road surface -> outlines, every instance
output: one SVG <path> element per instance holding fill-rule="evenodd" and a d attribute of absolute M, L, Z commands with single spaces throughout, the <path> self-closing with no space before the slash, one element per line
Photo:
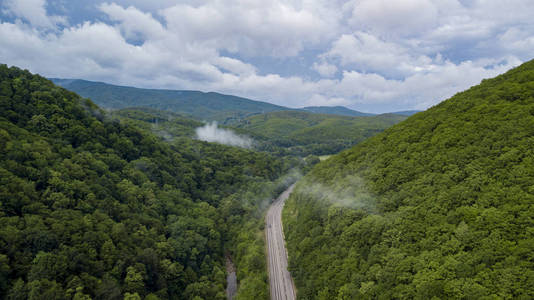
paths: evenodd
<path fill-rule="evenodd" d="M 290 275 L 287 269 L 287 253 L 284 240 L 282 225 L 281 214 L 285 201 L 288 197 L 293 189 L 294 185 L 292 185 L 275 200 L 269 209 L 266 216 L 265 223 L 267 250 L 269 270 L 270 290 L 271 300 L 293 300 L 296 298 L 295 293 L 294 284 Z"/>
<path fill-rule="evenodd" d="M 234 297 L 237 291 L 237 282 L 235 266 L 232 261 L 229 255 L 227 253 L 226 260 L 227 282 L 227 298 L 228 300 L 232 300 Z"/>

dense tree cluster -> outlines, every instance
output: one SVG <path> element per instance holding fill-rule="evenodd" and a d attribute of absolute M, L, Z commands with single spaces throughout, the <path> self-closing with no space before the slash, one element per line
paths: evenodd
<path fill-rule="evenodd" d="M 268 299 L 268 280 L 265 262 L 265 245 L 263 235 L 263 214 L 274 195 L 278 195 L 291 183 L 297 181 L 301 172 L 306 172 L 320 160 L 316 157 L 310 156 L 303 160 L 293 157 L 283 157 L 285 163 L 297 167 L 274 181 L 259 180 L 255 181 L 247 181 L 246 187 L 242 187 L 236 192 L 221 200 L 220 210 L 225 219 L 227 227 L 225 241 L 225 247 L 232 257 L 237 268 L 237 276 L 239 283 L 236 299 Z M 111 116 L 118 119 L 123 123 L 132 125 L 163 137 L 172 144 L 181 145 L 188 142 L 194 135 L 194 129 L 204 124 L 184 117 L 175 113 L 144 108 L 128 108 L 112 112 Z M 217 162 L 225 160 L 224 156 L 216 158 Z M 258 161 L 258 168 L 262 167 Z M 228 151 L 233 149 L 226 147 Z"/>
<path fill-rule="evenodd" d="M 283 216 L 290 260 L 290 272 L 295 277 L 299 299 L 534 299 L 534 60 L 493 79 L 485 80 L 480 84 L 424 112 L 420 113 L 351 149 L 320 163 L 299 184 L 286 205 Z"/>
<path fill-rule="evenodd" d="M 126 108 L 114 111 L 110 111 L 110 117 L 119 119 L 122 123 L 135 126 L 140 129 L 150 132 L 159 136 L 168 141 L 174 140 L 178 138 L 192 138 L 195 134 L 195 129 L 204 125 L 202 122 L 187 118 L 179 114 L 168 111 L 162 111 L 148 108 L 136 107 L 131 108 Z"/>
<path fill-rule="evenodd" d="M 196 91 L 182 91 L 142 89 L 81 80 L 53 79 L 57 84 L 91 99 L 104 108 L 119 109 L 111 114 L 120 118 L 141 121 L 145 123 L 133 122 L 140 126 L 168 139 L 183 136 L 191 137 L 194 133 L 194 126 L 201 126 L 200 121 L 218 121 L 221 125 L 229 127 L 244 135 L 252 137 L 256 142 L 256 149 L 274 154 L 279 157 L 288 156 L 329 155 L 347 149 L 364 140 L 405 119 L 404 115 L 396 114 L 368 115 L 340 107 L 305 108 L 301 110 L 293 109 L 239 97 L 214 93 L 204 93 Z M 348 112 L 354 113 L 358 116 L 336 115 Z M 321 114 L 311 112 L 306 109 L 317 112 L 321 111 L 337 114 Z"/>
<path fill-rule="evenodd" d="M 247 216 L 254 216 L 257 198 L 241 199 L 235 195 L 247 196 L 248 187 L 263 188 L 265 198 L 279 188 L 275 181 L 298 162 L 273 158 L 267 154 L 185 139 L 167 144 L 154 135 L 130 125 L 112 119 L 91 102 L 54 85 L 48 80 L 17 68 L 0 65 L 0 298 L 17 299 L 223 299 L 225 282 L 224 251 L 239 251 L 237 260 L 260 280 L 265 276 L 261 263 L 255 256 L 256 246 L 250 251 L 241 243 L 251 240 L 261 244 L 254 236 L 232 237 L 239 226 L 253 233 L 258 231 L 258 221 Z M 249 284 L 262 288 L 262 282 Z"/>
<path fill-rule="evenodd" d="M 259 141 L 259 149 L 282 155 L 294 155 L 301 156 L 334 154 L 351 147 L 405 119 L 405 116 L 389 114 L 374 116 L 356 117 L 322 114 L 300 111 L 280 111 L 256 115 L 247 118 L 232 126 L 252 134 L 255 139 Z"/>

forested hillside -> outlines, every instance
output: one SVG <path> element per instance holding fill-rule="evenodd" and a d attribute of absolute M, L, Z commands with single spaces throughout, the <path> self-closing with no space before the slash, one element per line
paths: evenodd
<path fill-rule="evenodd" d="M 333 154 L 350 147 L 364 140 L 405 119 L 405 116 L 388 114 L 366 117 L 355 117 L 320 114 L 298 111 L 281 111 L 252 116 L 233 126 L 252 133 L 256 139 L 263 142 L 260 148 L 269 151 L 287 153 L 303 156 L 310 155 L 322 155 Z"/>
<path fill-rule="evenodd" d="M 113 118 L 117 118 L 122 122 L 151 132 L 167 140 L 171 140 L 182 137 L 191 138 L 195 136 L 195 129 L 204 125 L 202 122 L 188 118 L 172 112 L 158 110 L 147 108 L 126 108 L 124 109 L 116 110 L 109 113 Z"/>
<path fill-rule="evenodd" d="M 225 299 L 224 252 L 228 251 L 233 255 L 239 270 L 240 290 L 238 295 L 241 299 L 266 298 L 268 294 L 262 238 L 257 233 L 261 224 L 261 208 L 286 183 L 281 176 L 300 162 L 275 158 L 267 154 L 185 139 L 177 143 L 165 143 L 158 137 L 136 127 L 110 118 L 92 102 L 53 84 L 44 78 L 16 68 L 0 64 L 0 298 L 17 299 Z"/>
<path fill-rule="evenodd" d="M 362 112 L 353 110 L 342 106 L 309 106 L 307 107 L 303 107 L 302 110 L 303 110 L 315 113 L 324 114 L 332 114 L 346 116 L 372 116 L 376 114 L 366 113 Z"/>
<path fill-rule="evenodd" d="M 284 211 L 284 223 L 290 262 L 290 271 L 295 278 L 299 299 L 534 299 L 534 60 L 495 78 L 487 80 L 422 113 L 417 114 L 370 139 L 317 165 L 297 186 Z"/>
<path fill-rule="evenodd" d="M 218 125 L 223 128 L 230 129 L 243 136 L 253 138 L 253 149 L 271 153 L 279 157 L 320 155 L 327 155 L 336 153 L 352 146 L 406 118 L 402 116 L 389 114 L 371 117 L 351 117 L 292 111 L 276 112 L 252 116 L 234 125 Z M 205 124 L 174 113 L 144 108 L 128 108 L 110 112 L 110 115 L 124 122 L 152 132 L 170 141 L 175 139 L 195 137 L 195 129 Z"/>
<path fill-rule="evenodd" d="M 289 108 L 268 103 L 230 95 L 226 95 L 213 92 L 206 93 L 198 91 L 147 89 L 113 85 L 99 82 L 95 82 L 76 79 L 72 80 L 68 79 L 51 79 L 57 84 L 84 97 L 90 98 L 97 104 L 107 108 L 118 109 L 132 107 L 146 107 L 161 110 L 171 111 L 201 120 L 215 120 L 224 123 L 229 123 L 246 117 L 250 115 L 273 111 L 290 110 Z"/>

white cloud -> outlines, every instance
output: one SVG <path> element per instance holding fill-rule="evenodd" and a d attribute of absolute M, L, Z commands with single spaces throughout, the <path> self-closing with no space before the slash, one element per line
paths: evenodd
<path fill-rule="evenodd" d="M 345 97 L 355 97 L 352 103 L 368 104 L 374 102 L 375 104 L 402 103 L 417 109 L 424 109 L 454 95 L 456 93 L 479 83 L 481 79 L 493 77 L 517 65 L 520 61 L 511 58 L 502 64 L 489 60 L 477 62 L 468 61 L 458 64 L 447 62 L 426 72 L 416 73 L 401 80 L 387 79 L 377 74 L 368 74 L 352 71 L 345 72 L 342 79 L 334 88 L 334 94 Z"/>
<path fill-rule="evenodd" d="M 136 8 L 131 6 L 127 8 L 124 8 L 114 3 L 108 4 L 109 3 L 104 3 L 99 6 L 99 9 L 108 15 L 111 19 L 111 20 L 120 22 L 119 26 L 123 32 L 125 37 L 129 39 L 159 39 L 165 35 L 165 31 L 162 25 L 152 17 L 151 13 L 144 13 Z"/>
<path fill-rule="evenodd" d="M 534 35 L 530 32 L 522 30 L 515 28 L 509 28 L 503 33 L 498 36 L 498 41 L 502 48 L 505 49 L 504 53 L 513 53 L 520 56 L 526 56 L 533 55 L 534 43 Z"/>
<path fill-rule="evenodd" d="M 230 72 L 237 75 L 252 75 L 256 73 L 256 68 L 252 65 L 244 63 L 239 60 L 227 57 L 219 57 L 213 62 L 216 66 L 222 69 Z"/>
<path fill-rule="evenodd" d="M 169 30 L 189 40 L 201 41 L 219 49 L 248 56 L 295 56 L 302 50 L 305 45 L 318 43 L 328 35 L 335 31 L 336 24 L 314 12 L 313 7 L 307 7 L 305 0 L 299 5 L 291 6 L 291 2 L 274 0 L 234 1 L 215 0 L 206 2 L 201 5 L 180 4 L 159 11 L 165 19 Z"/>
<path fill-rule="evenodd" d="M 3 6 L 5 10 L 9 13 L 19 18 L 21 18 L 27 21 L 32 25 L 38 27 L 42 27 L 51 28 L 58 24 L 66 24 L 66 18 L 57 16 L 51 16 L 47 15 L 46 8 L 46 0 L 5 0 Z"/>
<path fill-rule="evenodd" d="M 328 98 L 320 94 L 314 94 L 301 106 L 350 106 L 351 102 L 345 98 L 337 97 Z"/>
<path fill-rule="evenodd" d="M 366 30 L 385 36 L 394 34 L 398 35 L 407 36 L 418 34 L 425 30 L 434 26 L 437 17 L 438 11 L 432 0 L 398 0 L 394 1 L 386 0 L 361 0 L 355 1 L 352 16 L 349 20 L 349 23 L 360 30 Z"/>
<path fill-rule="evenodd" d="M 427 56 L 412 52 L 407 48 L 402 45 L 382 40 L 373 35 L 363 32 L 356 32 L 350 35 L 346 33 L 333 43 L 332 48 L 322 56 L 328 58 L 334 61 L 338 60 L 342 66 L 354 66 L 356 69 L 390 75 L 404 75 L 411 74 L 418 71 L 430 68 L 433 60 Z"/>
<path fill-rule="evenodd" d="M 315 62 L 313 65 L 313 69 L 317 71 L 318 73 L 324 77 L 331 77 L 335 75 L 337 73 L 338 69 L 335 65 L 324 62 L 320 62 L 320 63 Z"/>
<path fill-rule="evenodd" d="M 491 77 L 530 58 L 534 52 L 534 22 L 528 12 L 534 10 L 534 2 L 514 0 L 512 7 L 492 1 L 472 1 L 468 6 L 456 0 L 433 1 L 421 0 L 390 1 L 380 0 L 329 1 L 323 0 L 247 0 L 231 1 L 213 0 L 169 1 L 150 4 L 134 0 L 96 5 L 104 21 L 90 20 L 81 24 L 58 26 L 57 18 L 47 13 L 45 0 L 5 0 L 3 7 L 15 21 L 2 20 L 0 24 L 0 61 L 52 77 L 82 78 L 143 87 L 186 89 L 223 92 L 293 107 L 308 105 L 343 105 L 361 110 L 383 112 L 393 107 L 402 109 L 425 108 L 479 82 L 482 78 Z M 285 61 L 313 74 L 284 72 Z M 313 81 L 317 74 L 323 77 Z"/>

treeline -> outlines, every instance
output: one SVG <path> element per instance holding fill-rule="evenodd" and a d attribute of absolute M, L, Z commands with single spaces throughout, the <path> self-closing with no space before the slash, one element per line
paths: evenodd
<path fill-rule="evenodd" d="M 375 116 L 355 117 L 321 114 L 299 111 L 283 111 L 255 115 L 226 125 L 218 125 L 230 129 L 241 135 L 251 137 L 254 141 L 254 149 L 260 151 L 267 152 L 278 157 L 302 157 L 326 155 L 334 154 L 351 147 L 405 119 L 405 116 L 389 114 Z M 114 117 L 124 122 L 149 131 L 170 141 L 182 138 L 195 138 L 195 128 L 203 126 L 202 122 L 190 119 L 176 113 L 140 107 L 116 110 L 109 113 Z"/>
<path fill-rule="evenodd" d="M 325 155 L 334 154 L 351 147 L 383 131 L 387 128 L 405 119 L 405 116 L 390 114 L 361 117 L 354 117 L 315 113 L 300 111 L 280 111 L 255 115 L 242 120 L 236 124 L 230 125 L 246 134 L 252 135 L 258 142 L 258 149 L 274 153 L 280 156 L 293 155 L 304 157 L 311 155 Z"/>
<path fill-rule="evenodd" d="M 247 182 L 246 186 L 240 187 L 238 191 L 220 200 L 220 210 L 227 226 L 226 234 L 224 238 L 225 252 L 231 256 L 237 268 L 238 289 L 236 299 L 269 299 L 268 277 L 266 265 L 264 237 L 263 236 L 264 223 L 263 214 L 272 200 L 292 183 L 297 181 L 300 176 L 318 162 L 318 158 L 309 157 L 304 160 L 291 156 L 287 156 L 282 158 L 288 164 L 296 167 L 273 181 L 258 180 Z M 162 137 L 171 144 L 180 145 L 194 137 L 194 129 L 204 124 L 175 113 L 144 108 L 129 108 L 110 112 L 111 117 L 118 119 L 122 123 L 132 125 Z M 225 157 L 218 157 L 217 160 L 225 161 Z"/>
<path fill-rule="evenodd" d="M 290 271 L 295 278 L 299 299 L 534 299 L 534 92 L 534 60 L 523 65 L 493 79 L 485 80 L 480 84 L 424 112 L 420 113 L 351 149 L 320 163 L 298 185 L 287 203 L 283 216 L 289 254 Z"/>
<path fill-rule="evenodd" d="M 277 159 L 267 154 L 184 139 L 174 143 L 166 143 L 154 135 L 130 125 L 111 119 L 92 102 L 56 86 L 44 78 L 16 68 L 0 65 L 0 298 L 19 299 L 225 299 L 224 252 L 240 244 L 230 241 L 232 231 L 252 213 L 248 199 L 234 198 L 235 193 L 243 193 L 247 186 L 273 186 L 280 176 L 299 164 L 299 160 Z M 252 264 L 239 257 L 242 265 Z"/>

